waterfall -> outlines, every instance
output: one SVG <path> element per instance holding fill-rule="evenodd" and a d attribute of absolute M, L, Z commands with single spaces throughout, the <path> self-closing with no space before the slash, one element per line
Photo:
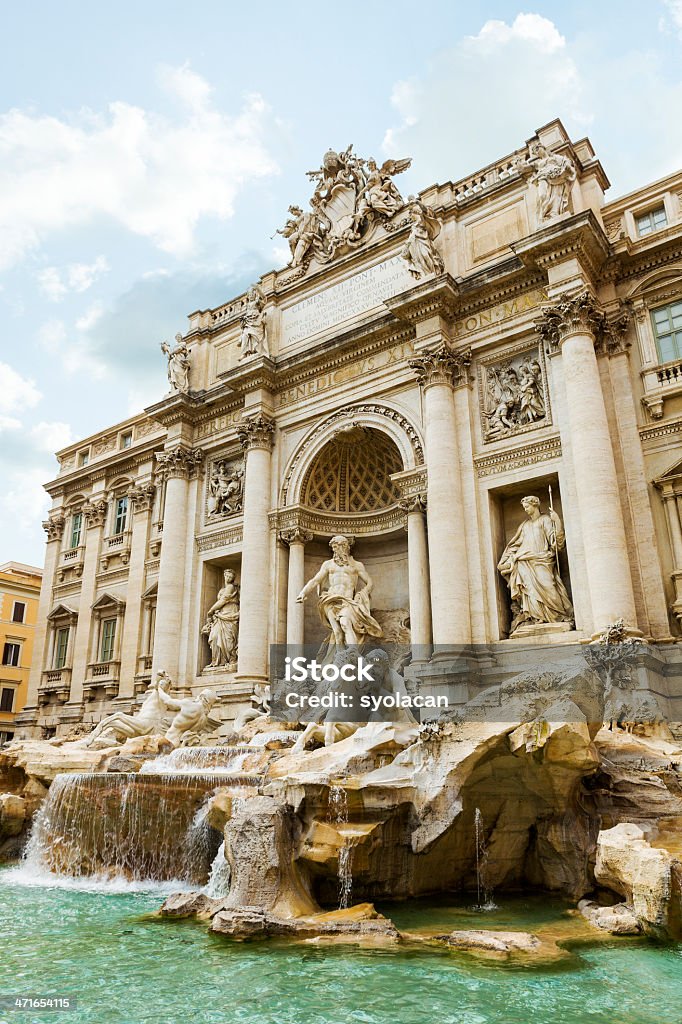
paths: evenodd
<path fill-rule="evenodd" d="M 337 874 L 338 880 L 338 901 L 339 909 L 347 909 L 350 905 L 352 894 L 352 864 L 354 843 L 352 837 L 344 835 L 343 846 L 339 849 Z M 330 823 L 336 825 L 340 835 L 342 834 L 343 826 L 347 826 L 349 818 L 347 791 L 341 785 L 335 784 L 329 787 L 327 816 Z"/>
<path fill-rule="evenodd" d="M 254 755 L 262 752 L 245 745 L 226 745 L 217 747 L 180 747 L 167 754 L 158 756 L 143 763 L 139 774 L 191 775 L 206 772 L 217 775 L 231 775 L 239 772 L 249 754 Z"/>
<path fill-rule="evenodd" d="M 34 822 L 24 858 L 24 870 L 38 874 L 47 872 L 79 878 L 90 876 L 133 880 L 176 880 L 195 885 L 205 884 L 219 844 L 219 835 L 208 824 L 206 817 L 207 801 L 216 787 L 216 776 L 206 774 L 177 776 L 100 773 L 65 773 L 57 776 Z"/>
<path fill-rule="evenodd" d="M 225 845 L 224 840 L 220 845 L 214 860 L 211 866 L 209 879 L 204 891 L 209 898 L 220 899 L 228 895 L 230 886 L 231 875 L 230 866 L 225 856 Z"/>
<path fill-rule="evenodd" d="M 487 889 L 485 878 L 485 869 L 488 855 L 483 826 L 483 818 L 480 809 L 476 806 L 474 817 L 474 832 L 477 887 L 477 903 L 473 909 L 477 911 L 485 911 L 498 909 L 492 899 L 492 892 Z"/>

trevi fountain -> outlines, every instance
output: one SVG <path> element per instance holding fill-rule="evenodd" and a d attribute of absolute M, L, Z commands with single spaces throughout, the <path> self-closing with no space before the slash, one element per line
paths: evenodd
<path fill-rule="evenodd" d="M 608 180 L 587 139 L 573 143 L 554 120 L 521 149 L 470 178 L 403 199 L 396 182 L 411 161 L 361 159 L 351 148 L 325 154 L 307 210 L 293 204 L 282 229 L 291 261 L 221 308 L 191 314 L 189 331 L 162 345 L 170 391 L 138 417 L 59 453 L 60 473 L 47 487 L 53 501 L 29 694 L 12 742 L 0 750 L 0 1020 L 260 1024 L 527 1024 L 678 1024 L 682 1006 L 682 543 L 678 365 L 658 368 L 665 309 L 680 320 L 671 261 L 680 227 L 638 241 L 630 239 L 644 196 L 603 203 Z M 648 187 L 651 203 L 680 192 L 680 176 Z"/>

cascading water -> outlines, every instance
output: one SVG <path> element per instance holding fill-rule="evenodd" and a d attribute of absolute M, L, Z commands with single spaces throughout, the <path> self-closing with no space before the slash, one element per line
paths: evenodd
<path fill-rule="evenodd" d="M 209 879 L 204 891 L 209 898 L 221 899 L 228 895 L 230 886 L 231 874 L 230 866 L 225 856 L 225 844 L 223 840 L 218 849 L 217 853 L 211 867 Z"/>
<path fill-rule="evenodd" d="M 346 835 L 338 856 L 338 901 L 339 909 L 347 909 L 351 901 L 353 880 L 352 876 L 353 842 L 351 837 Z M 328 820 L 339 828 L 339 833 L 342 833 L 342 826 L 347 825 L 349 820 L 347 791 L 341 785 L 333 785 L 329 787 L 328 802 Z"/>
<path fill-rule="evenodd" d="M 24 867 L 37 873 L 49 872 L 74 877 L 94 876 L 119 877 L 136 881 L 177 879 L 193 884 L 205 884 L 220 841 L 219 834 L 208 826 L 205 804 L 216 786 L 215 775 L 178 776 L 99 773 L 66 773 L 57 776 L 35 821 L 26 851 Z"/>
<path fill-rule="evenodd" d="M 246 745 L 233 745 L 214 747 L 180 747 L 167 754 L 145 761 L 140 770 L 140 774 L 192 775 L 205 772 L 217 775 L 230 775 L 239 773 L 249 755 L 257 755 L 262 752 Z"/>
<path fill-rule="evenodd" d="M 477 911 L 488 911 L 498 909 L 492 898 L 492 893 L 487 888 L 485 880 L 485 868 L 488 856 L 484 833 L 482 812 L 476 807 L 474 817 L 474 831 L 477 885 L 477 902 L 473 909 Z"/>

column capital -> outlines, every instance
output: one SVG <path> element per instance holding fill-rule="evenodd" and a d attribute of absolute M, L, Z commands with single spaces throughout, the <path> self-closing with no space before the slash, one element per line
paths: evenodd
<path fill-rule="evenodd" d="M 163 480 L 174 478 L 189 479 L 198 474 L 204 459 L 204 451 L 200 448 L 190 448 L 182 444 L 178 444 L 174 447 L 155 454 L 158 475 Z"/>
<path fill-rule="evenodd" d="M 468 368 L 471 362 L 471 348 L 453 351 L 443 344 L 433 351 L 426 351 L 408 361 L 416 376 L 419 384 L 425 391 L 430 387 L 437 385 L 446 385 L 453 389 L 469 384 Z"/>
<path fill-rule="evenodd" d="M 126 494 L 131 502 L 133 513 L 140 513 L 150 511 L 152 507 L 156 490 L 155 486 L 150 482 L 133 486 Z"/>
<path fill-rule="evenodd" d="M 252 449 L 263 449 L 270 450 L 274 443 L 274 422 L 262 413 L 251 416 L 245 417 L 237 427 L 237 433 L 244 450 L 248 451 Z"/>
<path fill-rule="evenodd" d="M 406 516 L 415 513 L 425 513 L 427 506 L 427 495 L 424 493 L 416 493 L 405 498 L 399 501 L 399 506 Z"/>
<path fill-rule="evenodd" d="M 60 512 L 48 516 L 47 520 L 43 521 L 42 525 L 47 534 L 47 538 L 48 542 L 55 540 L 60 540 L 63 534 L 65 523 L 65 516 Z"/>
<path fill-rule="evenodd" d="M 106 518 L 108 507 L 108 502 L 104 499 L 100 499 L 93 502 L 87 501 L 82 507 L 82 512 L 85 518 L 87 528 L 103 527 Z"/>
<path fill-rule="evenodd" d="M 586 290 L 578 294 L 562 297 L 552 304 L 545 307 L 541 315 L 534 323 L 535 328 L 545 344 L 548 355 L 558 352 L 566 339 L 575 334 L 589 335 L 594 341 L 601 332 L 604 322 L 604 315 L 599 305 L 591 293 Z"/>
<path fill-rule="evenodd" d="M 304 529 L 300 527 L 290 528 L 292 529 L 281 530 L 278 535 L 280 540 L 290 546 L 295 543 L 306 544 L 313 540 L 314 534 L 310 531 Z"/>

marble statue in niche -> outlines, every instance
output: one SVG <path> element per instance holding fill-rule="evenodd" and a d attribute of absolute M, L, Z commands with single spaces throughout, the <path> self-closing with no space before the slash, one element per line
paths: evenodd
<path fill-rule="evenodd" d="M 547 404 L 544 372 L 540 360 L 538 348 L 510 358 L 503 362 L 482 366 L 482 418 L 483 436 L 485 441 L 495 440 L 535 426 L 543 425 L 547 419 Z"/>
<path fill-rule="evenodd" d="M 202 634 L 206 636 L 211 653 L 210 668 L 224 667 L 228 671 L 236 671 L 237 661 L 240 603 L 239 605 L 239 587 L 235 582 L 235 572 L 228 568 L 223 575 L 223 585 L 219 591 L 215 602 L 207 611 L 207 620 L 202 629 Z"/>
<path fill-rule="evenodd" d="M 400 254 L 411 276 L 417 280 L 423 277 L 437 276 L 444 271 L 444 262 L 434 243 L 441 229 L 442 221 L 422 202 L 410 196 L 409 216 L 410 230 L 408 238 Z"/>
<path fill-rule="evenodd" d="M 321 621 L 330 627 L 329 646 L 347 647 L 360 645 L 369 637 L 379 637 L 383 636 L 381 627 L 371 614 L 370 601 L 373 582 L 362 563 L 354 559 L 350 553 L 350 542 L 347 537 L 339 535 L 332 538 L 330 544 L 334 556 L 323 563 L 319 571 L 304 587 L 296 599 L 301 604 L 313 590 L 318 589 L 318 607 Z"/>
<path fill-rule="evenodd" d="M 189 374 L 190 370 L 189 349 L 181 334 L 177 333 L 175 337 L 176 347 L 172 348 L 167 342 L 161 342 L 161 349 L 167 358 L 167 374 L 171 391 L 185 393 L 189 392 Z"/>
<path fill-rule="evenodd" d="M 518 161 L 517 167 L 521 174 L 536 190 L 536 208 L 538 223 L 550 221 L 563 214 L 572 212 L 571 187 L 576 178 L 576 167 L 570 158 L 554 152 L 549 152 L 543 144 L 537 142 L 530 145 L 528 158 Z"/>
<path fill-rule="evenodd" d="M 506 545 L 497 567 L 507 582 L 511 598 L 513 618 L 510 629 L 510 636 L 524 627 L 553 623 L 570 624 L 573 620 L 573 608 L 560 574 L 559 553 L 565 547 L 565 535 L 560 518 L 552 508 L 546 513 L 540 512 L 540 499 L 536 496 L 525 496 L 521 502 L 527 517 Z"/>
<path fill-rule="evenodd" d="M 270 356 L 267 338 L 266 315 L 263 309 L 265 302 L 265 297 L 259 286 L 255 285 L 247 291 L 246 306 L 241 318 L 241 331 L 238 344 L 241 350 L 240 360 L 250 357 L 265 356 Z"/>
<path fill-rule="evenodd" d="M 243 507 L 243 494 L 244 472 L 242 464 L 231 463 L 227 460 L 217 460 L 211 467 L 208 483 L 207 511 L 209 520 L 220 519 L 241 512 Z"/>

